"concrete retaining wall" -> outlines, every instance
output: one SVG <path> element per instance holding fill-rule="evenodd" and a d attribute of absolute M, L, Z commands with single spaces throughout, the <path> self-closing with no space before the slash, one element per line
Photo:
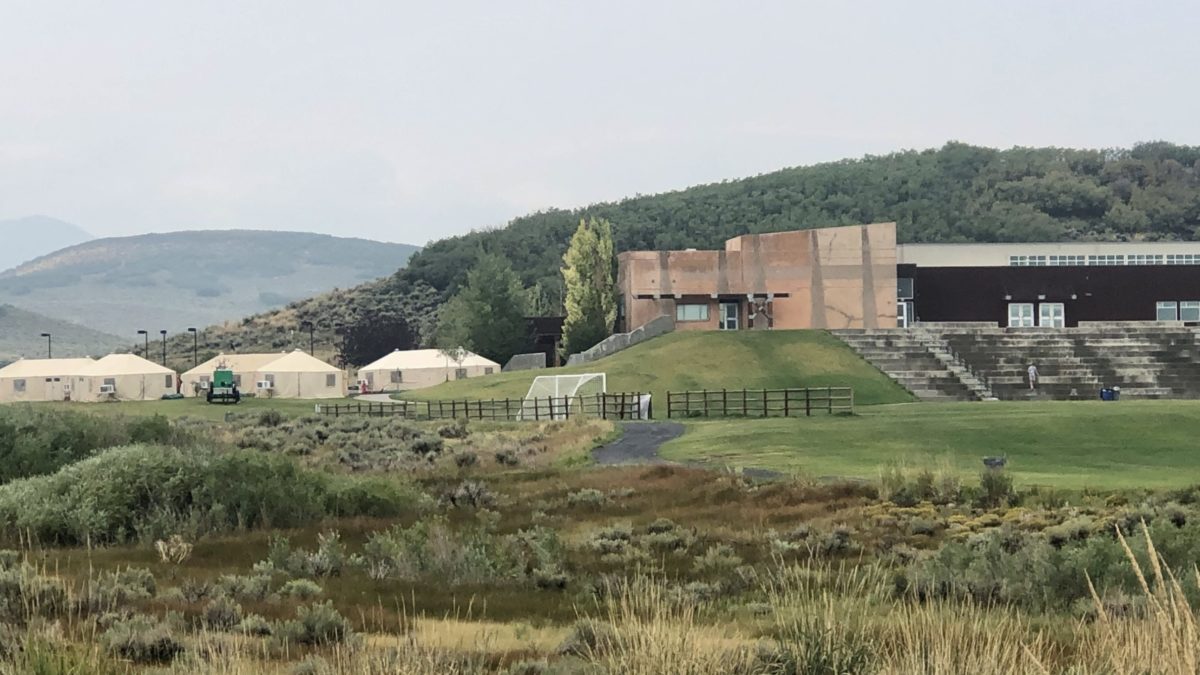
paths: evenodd
<path fill-rule="evenodd" d="M 536 353 L 516 354 L 502 367 L 502 371 L 506 372 L 543 369 L 547 367 L 547 355 L 543 352 L 534 352 Z"/>
<path fill-rule="evenodd" d="M 661 315 L 629 333 L 618 333 L 607 338 L 586 351 L 570 355 L 567 362 L 567 366 L 579 364 L 589 363 L 613 354 L 650 339 L 673 331 L 675 327 L 674 317 L 666 315 Z"/>

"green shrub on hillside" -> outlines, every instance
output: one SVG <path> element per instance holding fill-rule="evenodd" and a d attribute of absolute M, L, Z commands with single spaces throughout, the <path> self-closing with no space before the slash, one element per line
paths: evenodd
<path fill-rule="evenodd" d="M 194 535 L 237 528 L 298 527 L 334 513 L 344 516 L 371 515 L 397 515 L 420 504 L 419 492 L 399 481 L 361 483 L 302 468 L 288 458 L 247 451 L 220 453 L 198 448 L 185 451 L 170 447 L 135 445 L 110 450 L 68 466 L 51 475 L 23 479 L 0 487 L 0 533 L 17 536 L 19 532 L 53 544 L 103 543 L 159 538 L 186 528 Z"/>
<path fill-rule="evenodd" d="M 176 428 L 163 416 L 126 418 L 99 416 L 73 411 L 25 405 L 0 407 L 0 482 L 8 482 L 15 479 L 51 473 L 66 465 L 86 458 L 106 448 L 135 443 L 182 445 L 190 441 L 190 434 Z"/>

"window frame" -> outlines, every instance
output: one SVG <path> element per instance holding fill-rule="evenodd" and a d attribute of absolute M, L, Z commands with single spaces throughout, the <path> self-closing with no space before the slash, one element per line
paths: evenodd
<path fill-rule="evenodd" d="M 467 379 L 468 377 L 467 368 L 455 368 L 455 380 Z"/>
<path fill-rule="evenodd" d="M 404 382 L 403 378 L 403 374 L 402 370 L 396 369 L 389 371 L 389 384 L 401 384 Z"/>
<path fill-rule="evenodd" d="M 1178 316 L 1180 321 L 1193 322 L 1200 322 L 1200 301 L 1194 300 L 1178 301 Z M 1185 309 L 1189 312 L 1190 316 L 1185 316 Z"/>
<path fill-rule="evenodd" d="M 1156 321 L 1179 321 L 1179 301 L 1156 301 Z M 1167 309 L 1172 313 L 1171 318 L 1163 318 L 1162 312 Z"/>
<path fill-rule="evenodd" d="M 325 381 L 326 382 L 325 387 L 328 388 L 333 388 L 337 386 L 337 375 L 334 373 L 327 373 Z"/>
<path fill-rule="evenodd" d="M 27 380 L 23 378 L 18 379 L 14 379 L 12 383 L 13 385 L 13 393 L 27 393 Z"/>
<path fill-rule="evenodd" d="M 676 322 L 706 322 L 710 321 L 710 303 L 678 303 L 676 306 Z M 696 309 L 696 318 L 689 318 L 688 315 L 690 309 Z"/>

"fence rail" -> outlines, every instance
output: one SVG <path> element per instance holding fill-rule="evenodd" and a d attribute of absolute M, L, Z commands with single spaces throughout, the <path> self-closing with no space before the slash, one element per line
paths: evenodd
<path fill-rule="evenodd" d="M 640 392 L 627 392 L 557 397 L 542 397 L 531 399 L 482 399 L 419 401 L 400 400 L 392 402 L 357 401 L 349 403 L 319 404 L 316 411 L 321 415 L 396 417 L 417 420 L 461 419 L 491 421 L 543 421 L 569 419 L 579 417 L 612 420 L 642 420 L 652 418 L 652 402 L 647 395 Z"/>
<path fill-rule="evenodd" d="M 711 390 L 667 392 L 667 418 L 710 417 L 779 417 L 810 416 L 816 413 L 832 414 L 853 412 L 853 389 L 848 387 L 827 387 L 748 390 Z"/>

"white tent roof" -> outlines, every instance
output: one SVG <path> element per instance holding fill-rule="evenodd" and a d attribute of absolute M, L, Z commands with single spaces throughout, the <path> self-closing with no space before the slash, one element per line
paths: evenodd
<path fill-rule="evenodd" d="M 283 357 L 284 353 L 248 353 L 244 354 L 221 354 L 200 364 L 184 373 L 185 376 L 212 375 L 217 366 L 223 362 L 235 373 L 246 373 L 257 372 L 265 365 Z"/>
<path fill-rule="evenodd" d="M 313 372 L 334 373 L 339 373 L 341 370 L 321 360 L 316 358 L 301 350 L 297 350 L 259 367 L 257 371 L 269 373 L 287 373 L 294 372 L 309 373 Z"/>
<path fill-rule="evenodd" d="M 81 374 L 96 363 L 91 358 L 62 358 L 60 359 L 21 359 L 5 367 L 0 369 L 0 377 L 7 378 L 16 378 L 57 377 L 77 375 Z"/>
<path fill-rule="evenodd" d="M 175 371 L 133 354 L 110 354 L 93 363 L 79 374 L 89 376 L 110 376 L 156 374 L 175 374 Z"/>
<path fill-rule="evenodd" d="M 402 351 L 397 350 L 360 369 L 360 371 L 377 370 L 395 370 L 478 366 L 500 368 L 500 364 L 468 351 L 465 358 L 461 362 L 456 362 L 439 349 L 423 349 Z"/>

